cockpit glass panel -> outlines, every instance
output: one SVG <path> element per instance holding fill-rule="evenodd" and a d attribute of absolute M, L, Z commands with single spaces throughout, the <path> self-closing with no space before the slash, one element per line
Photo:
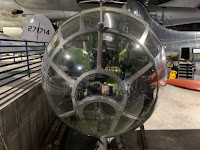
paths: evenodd
<path fill-rule="evenodd" d="M 104 14 L 104 26 L 108 28 L 112 28 L 118 30 L 120 23 L 121 20 L 120 20 L 122 16 L 121 15 L 121 14 L 114 12 L 105 11 Z"/>
<path fill-rule="evenodd" d="M 149 32 L 147 37 L 144 43 L 144 44 L 149 50 L 153 56 L 154 57 L 156 57 L 160 51 L 161 49 L 161 45 L 160 44 L 153 34 L 154 33 Z"/>
<path fill-rule="evenodd" d="M 105 27 L 114 29 L 120 32 L 120 33 L 124 33 L 129 34 L 136 37 L 138 39 L 140 39 L 144 32 L 146 27 L 144 27 L 146 26 L 137 20 L 132 18 L 132 16 L 127 16 L 127 15 L 122 12 L 124 11 L 117 12 L 106 10 L 104 13 L 104 25 Z"/>
<path fill-rule="evenodd" d="M 109 33 L 104 33 L 103 36 L 102 55 L 102 68 L 108 71 L 110 71 L 114 73 L 119 76 L 122 80 L 125 80 L 129 78 L 149 63 L 149 60 L 147 56 L 139 45 L 133 41 L 127 38 L 117 34 Z"/>
<path fill-rule="evenodd" d="M 79 84 L 77 88 L 76 95 L 76 99 L 79 101 L 89 96 L 102 95 L 113 98 L 116 102 L 121 102 L 122 100 L 122 94 L 120 90 L 120 87 L 116 81 L 112 78 L 108 76 L 101 74 L 92 74 L 83 79 Z"/>
<path fill-rule="evenodd" d="M 75 115 L 73 116 L 72 116 L 62 119 L 66 124 L 67 122 L 67 126 L 68 125 L 72 128 L 73 128 L 82 133 L 88 132 L 87 131 L 85 128 L 85 126 L 79 117 L 80 116 Z"/>
<path fill-rule="evenodd" d="M 88 124 L 88 125 L 93 133 L 93 134 L 98 135 L 102 135 L 108 134 L 109 131 L 111 127 L 114 117 L 114 116 L 116 113 L 114 108 L 108 104 L 99 102 L 95 103 L 92 103 L 86 106 L 84 109 L 83 113 Z"/>
<path fill-rule="evenodd" d="M 132 18 L 133 17 L 127 16 L 126 23 L 124 26 L 123 32 L 127 32 L 128 34 L 132 35 L 138 39 L 140 39 L 142 36 L 146 28 L 142 23 L 137 20 Z"/>
<path fill-rule="evenodd" d="M 65 39 L 71 35 L 79 31 L 80 29 L 80 17 L 77 17 L 71 20 L 67 23 L 62 26 L 61 31 L 64 39 Z"/>
<path fill-rule="evenodd" d="M 126 116 L 121 116 L 117 125 L 115 129 L 115 133 L 121 133 L 126 131 L 124 130 L 126 130 L 132 126 L 132 124 L 136 123 L 138 121 L 125 117 Z"/>
<path fill-rule="evenodd" d="M 98 33 L 95 32 L 86 34 L 76 37 L 62 46 L 60 50 L 56 55 L 53 60 L 56 65 L 64 72 L 73 79 L 75 79 L 85 72 L 96 69 L 97 61 L 97 49 L 98 37 Z"/>
<path fill-rule="evenodd" d="M 134 116 L 135 117 L 143 118 L 144 117 L 150 112 L 156 98 L 157 90 L 157 77 L 155 72 L 154 67 L 152 67 L 140 77 L 136 80 L 131 83 L 127 86 L 128 99 L 127 104 L 125 108 L 125 112 Z"/>
<path fill-rule="evenodd" d="M 56 33 L 49 43 L 47 47 L 47 53 L 50 57 L 51 55 L 55 49 L 56 49 L 59 44 L 60 40 L 59 39 L 58 33 Z"/>
<path fill-rule="evenodd" d="M 72 88 L 69 83 L 67 83 L 60 75 L 59 77 L 58 73 L 51 67 L 50 66 L 47 78 L 47 89 L 46 89 L 48 93 L 50 99 L 50 103 L 53 107 L 57 114 L 60 114 L 74 110 L 73 109 L 73 105 L 71 100 L 71 96 Z"/>
<path fill-rule="evenodd" d="M 98 23 L 100 20 L 100 15 L 99 11 L 94 12 L 88 13 L 83 15 L 84 21 L 84 29 L 90 29 L 88 28 L 98 27 Z"/>

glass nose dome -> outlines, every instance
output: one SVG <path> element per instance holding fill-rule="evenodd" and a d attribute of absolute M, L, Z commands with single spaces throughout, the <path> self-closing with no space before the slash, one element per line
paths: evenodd
<path fill-rule="evenodd" d="M 137 128 L 149 118 L 153 111 L 157 100 L 159 83 L 163 83 L 166 76 L 165 59 L 165 54 L 161 47 L 161 45 L 155 34 L 152 32 L 147 23 L 128 12 L 120 9 L 103 7 L 103 18 L 104 22 L 100 23 L 100 9 L 98 8 L 83 11 L 66 21 L 58 30 L 50 42 L 46 50 L 43 61 L 42 70 L 42 84 L 48 98 L 50 104 L 56 113 L 67 125 L 84 134 L 99 137 L 111 137 L 125 132 L 133 128 Z"/>

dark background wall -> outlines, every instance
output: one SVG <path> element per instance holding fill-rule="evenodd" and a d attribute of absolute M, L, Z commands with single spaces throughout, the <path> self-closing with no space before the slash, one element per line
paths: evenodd
<path fill-rule="evenodd" d="M 39 150 L 44 141 L 48 134 L 53 124 L 56 117 L 51 109 L 47 103 L 46 97 L 43 93 L 41 85 L 40 84 L 36 86 L 31 90 L 16 100 L 8 106 L 7 107 L 0 111 L 0 131 L 3 135 L 6 143 L 7 143 L 8 147 L 9 150 Z M 2 142 L 0 139 L 0 150 L 4 150 L 4 147 Z"/>

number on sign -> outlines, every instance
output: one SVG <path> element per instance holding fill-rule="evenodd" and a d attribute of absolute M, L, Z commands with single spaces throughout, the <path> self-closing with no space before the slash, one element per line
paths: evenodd
<path fill-rule="evenodd" d="M 28 26 L 28 31 L 30 31 L 31 33 L 32 26 Z"/>
<path fill-rule="evenodd" d="M 38 33 L 43 33 L 41 32 L 45 29 L 41 28 L 40 27 L 40 32 Z"/>
<path fill-rule="evenodd" d="M 31 26 L 33 27 L 33 31 L 31 32 L 34 32 L 37 28 L 35 26 Z"/>
<path fill-rule="evenodd" d="M 40 34 L 41 33 L 50 35 L 48 34 L 50 34 L 50 30 L 46 30 L 46 29 L 33 26 L 28 26 L 28 31 L 31 32 L 36 32 Z"/>
<path fill-rule="evenodd" d="M 46 33 L 47 34 L 49 35 L 49 30 L 47 30 Z"/>

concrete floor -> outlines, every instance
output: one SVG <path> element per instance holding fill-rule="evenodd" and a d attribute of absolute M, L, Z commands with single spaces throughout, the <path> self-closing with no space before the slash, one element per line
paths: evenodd
<path fill-rule="evenodd" d="M 144 124 L 147 131 L 147 138 L 149 149 L 156 150 L 200 150 L 200 143 L 199 145 L 200 137 L 200 92 L 193 91 L 182 89 L 177 87 L 169 86 L 168 84 L 159 99 L 159 103 L 154 113 L 146 123 Z"/>
<path fill-rule="evenodd" d="M 177 129 L 200 129 L 200 92 L 188 90 L 168 85 L 167 85 L 158 100 L 158 104 L 156 109 L 152 116 L 150 118 L 145 124 L 146 129 L 149 130 L 164 130 L 168 129 L 172 130 Z"/>

